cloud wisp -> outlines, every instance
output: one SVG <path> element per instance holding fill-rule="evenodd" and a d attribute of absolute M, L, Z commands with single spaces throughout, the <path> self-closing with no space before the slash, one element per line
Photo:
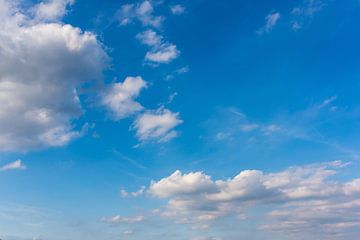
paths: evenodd
<path fill-rule="evenodd" d="M 275 13 L 270 13 L 270 14 L 266 16 L 265 21 L 265 25 L 256 32 L 260 35 L 261 35 L 265 33 L 269 33 L 277 24 L 281 16 L 279 12 L 273 12 Z"/>
<path fill-rule="evenodd" d="M 9 163 L 2 166 L 0 166 L 0 172 L 4 171 L 15 170 L 25 170 L 26 168 L 25 164 L 23 164 L 22 160 L 19 159 L 19 160 L 14 161 Z"/>

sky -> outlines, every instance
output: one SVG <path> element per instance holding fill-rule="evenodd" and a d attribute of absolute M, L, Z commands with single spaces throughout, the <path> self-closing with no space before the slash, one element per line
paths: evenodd
<path fill-rule="evenodd" d="M 43 0 L 0 0 L 0 240 L 11 240 L 255 240 L 356 239 L 360 234 L 360 58 L 360 31 L 358 24 L 360 17 L 360 4 L 358 0 L 223 1 L 209 0 Z"/>

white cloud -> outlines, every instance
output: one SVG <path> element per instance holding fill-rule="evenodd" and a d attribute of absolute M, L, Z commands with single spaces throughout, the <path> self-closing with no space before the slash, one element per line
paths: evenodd
<path fill-rule="evenodd" d="M 102 221 L 109 224 L 121 224 L 123 223 L 128 224 L 141 222 L 145 220 L 145 217 L 141 215 L 132 217 L 122 217 L 118 215 L 110 218 L 102 218 Z"/>
<path fill-rule="evenodd" d="M 289 203 L 277 210 L 271 211 L 267 216 L 268 223 L 261 226 L 262 229 L 276 232 L 289 233 L 301 236 L 308 235 L 322 236 L 322 239 L 353 239 L 346 236 L 357 233 L 360 226 L 360 212 L 360 202 L 359 198 L 352 200 L 348 199 L 334 200 L 315 200 L 300 202 Z"/>
<path fill-rule="evenodd" d="M 187 195 L 196 194 L 200 192 L 206 191 L 210 191 L 214 189 L 215 185 L 209 176 L 206 175 L 201 172 L 197 172 L 185 174 L 183 174 L 178 170 L 166 178 L 164 178 L 157 182 L 152 182 L 151 184 L 150 191 L 153 195 L 158 197 L 165 198 L 175 196 Z"/>
<path fill-rule="evenodd" d="M 159 64 L 160 63 L 168 63 L 172 61 L 180 56 L 180 52 L 177 48 L 176 45 L 170 43 L 163 40 L 163 37 L 158 35 L 157 33 L 152 30 L 147 30 L 137 35 L 137 39 L 143 44 L 151 47 L 150 51 L 146 53 L 145 60 L 149 61 L 150 62 Z"/>
<path fill-rule="evenodd" d="M 33 13 L 37 21 L 53 21 L 61 19 L 66 13 L 67 7 L 68 5 L 72 5 L 75 1 L 76 0 L 47 0 L 49 1 L 41 2 L 34 6 L 31 10 Z"/>
<path fill-rule="evenodd" d="M 131 23 L 135 20 L 137 20 L 141 22 L 144 26 L 149 26 L 158 28 L 162 26 L 161 25 L 164 19 L 164 17 L 160 16 L 155 16 L 154 13 L 154 9 L 153 4 L 149 1 L 144 1 L 138 4 L 127 4 L 123 5 L 117 13 L 117 17 L 119 22 L 120 22 L 120 25 L 127 25 Z"/>
<path fill-rule="evenodd" d="M 185 7 L 179 4 L 175 5 L 174 5 L 170 7 L 170 9 L 172 13 L 172 14 L 176 15 L 180 15 L 184 13 L 185 11 Z"/>
<path fill-rule="evenodd" d="M 167 109 L 161 108 L 155 111 L 147 111 L 138 116 L 134 122 L 133 127 L 136 131 L 137 137 L 142 141 L 156 140 L 160 142 L 165 142 L 177 136 L 177 132 L 173 129 L 177 126 L 183 122 L 179 117 L 179 113 L 174 113 Z"/>
<path fill-rule="evenodd" d="M 94 34 L 87 32 L 82 32 L 80 29 L 67 24 L 55 23 L 48 23 L 49 20 L 61 17 L 64 11 L 58 9 L 53 11 L 41 10 L 47 4 L 67 4 L 73 1 L 50 1 L 44 5 L 40 3 L 33 7 L 44 15 L 47 11 L 46 22 L 39 22 L 35 19 L 21 13 L 22 9 L 13 1 L 1 0 L 0 21 L 1 30 L 0 35 L 0 100 L 1 104 L 0 109 L 0 151 L 24 151 L 32 149 L 53 146 L 62 146 L 80 135 L 82 131 L 74 130 L 73 121 L 83 113 L 77 90 L 85 84 L 89 85 L 102 77 L 102 73 L 108 58 L 101 45 Z"/>
<path fill-rule="evenodd" d="M 176 46 L 172 44 L 164 44 L 166 45 L 161 45 L 161 47 L 157 49 L 153 49 L 152 51 L 146 53 L 145 59 L 151 62 L 158 63 L 168 63 L 177 58 L 180 54 L 180 53 Z"/>
<path fill-rule="evenodd" d="M 134 114 L 142 110 L 143 108 L 140 103 L 139 103 L 134 100 L 139 94 L 141 90 L 147 87 L 147 83 L 140 77 L 127 77 L 123 83 L 117 83 L 111 84 L 108 88 L 104 93 L 102 98 L 103 104 L 112 112 L 112 116 L 115 120 L 119 120 L 125 118 Z"/>
<path fill-rule="evenodd" d="M 341 169 L 348 165 L 338 161 L 328 163 L 311 165 L 299 167 L 292 167 L 280 172 L 266 173 L 256 170 L 244 170 L 233 178 L 225 180 L 214 180 L 209 176 L 201 172 L 195 172 L 184 174 L 178 170 L 169 176 L 158 181 L 153 181 L 148 190 L 154 197 L 168 199 L 168 205 L 159 213 L 162 217 L 174 219 L 176 223 L 188 223 L 194 226 L 208 227 L 215 219 L 236 216 L 240 221 L 250 208 L 261 206 L 273 206 L 267 217 L 267 222 L 262 225 L 262 229 L 281 231 L 288 233 L 307 233 L 312 234 L 315 230 L 327 237 L 327 230 L 343 233 L 346 229 L 359 226 L 360 192 L 358 185 L 360 179 L 354 179 L 347 182 L 334 181 L 333 177 L 338 174 Z"/>
<path fill-rule="evenodd" d="M 266 19 L 266 22 L 264 26 L 256 33 L 260 34 L 267 33 L 269 32 L 275 27 L 281 16 L 277 11 L 266 16 L 265 21 Z"/>
<path fill-rule="evenodd" d="M 17 160 L 13 162 L 12 162 L 0 167 L 0 171 L 17 170 L 22 170 L 26 169 L 26 167 L 22 162 L 21 160 Z"/>
<path fill-rule="evenodd" d="M 142 32 L 137 35 L 137 39 L 143 44 L 152 47 L 159 47 L 163 42 L 163 37 L 158 35 L 155 31 L 151 30 L 147 30 L 143 32 Z"/>

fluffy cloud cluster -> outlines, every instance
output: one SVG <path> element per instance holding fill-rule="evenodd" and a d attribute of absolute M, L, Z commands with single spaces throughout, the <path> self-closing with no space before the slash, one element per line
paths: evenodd
<path fill-rule="evenodd" d="M 153 1 L 148 1 L 146 0 L 136 4 L 126 4 L 122 6 L 116 15 L 120 25 L 127 25 L 137 20 L 141 22 L 143 26 L 148 27 L 157 28 L 161 27 L 162 23 L 165 18 L 162 16 L 154 16 L 154 6 L 157 4 Z M 148 63 L 155 64 L 168 63 L 180 56 L 180 52 L 174 44 L 164 41 L 162 36 L 160 36 L 152 30 L 147 30 L 137 35 L 137 38 L 144 44 L 150 47 L 150 51 L 146 52 L 145 59 Z M 179 5 L 175 5 L 170 8 L 173 14 L 177 15 L 182 14 L 185 10 L 184 6 Z"/>
<path fill-rule="evenodd" d="M 117 120 L 123 119 L 136 113 L 143 109 L 142 105 L 134 100 L 139 94 L 141 90 L 147 87 L 147 83 L 140 77 L 128 77 L 121 83 L 115 83 L 110 85 L 106 91 L 104 91 L 103 98 L 103 104 L 108 107 L 111 112 L 114 119 Z"/>
<path fill-rule="evenodd" d="M 66 11 L 66 6 L 74 1 L 66 0 L 55 0 L 44 3 L 40 2 L 25 14 L 26 10 L 20 8 L 17 1 L 0 0 L 1 9 L 0 14 L 0 74 L 0 151 L 25 150 L 44 147 L 65 145 L 73 139 L 81 135 L 81 131 L 75 130 L 72 121 L 83 113 L 77 89 L 96 80 L 101 79 L 103 69 L 106 65 L 107 55 L 93 33 L 83 32 L 78 28 L 56 22 Z"/>
<path fill-rule="evenodd" d="M 179 113 L 173 113 L 167 109 L 161 108 L 155 111 L 147 111 L 137 117 L 132 127 L 136 130 L 137 137 L 142 141 L 147 141 L 156 140 L 160 142 L 166 142 L 177 136 L 177 132 L 173 129 L 177 126 L 183 122 L 179 117 Z"/>
<path fill-rule="evenodd" d="M 49 147 L 64 146 L 72 140 L 81 136 L 86 127 L 77 126 L 75 122 L 84 112 L 84 108 L 80 102 L 79 89 L 101 83 L 103 70 L 107 65 L 108 57 L 101 44 L 93 33 L 87 32 L 68 24 L 64 24 L 59 21 L 67 12 L 67 8 L 75 2 L 71 0 L 52 0 L 36 4 L 27 9 L 23 9 L 20 1 L 0 0 L 0 26 L 2 30 L 0 34 L 0 105 L 0 151 L 25 151 Z M 142 89 L 146 88 L 147 84 L 141 77 L 127 77 L 124 82 L 105 85 L 101 94 L 102 104 L 108 108 L 114 120 L 118 120 L 131 116 L 145 109 L 135 100 Z M 138 117 L 135 125 L 141 140 L 158 137 L 163 140 L 168 139 L 176 135 L 171 129 L 178 124 L 177 115 L 167 110 L 152 113 L 155 117 L 151 118 L 148 111 Z M 151 40 L 149 35 L 146 43 L 155 50 L 148 54 L 149 61 L 158 62 L 170 62 L 178 52 L 175 46 L 163 41 L 156 33 Z M 135 7 L 136 16 L 146 25 L 155 26 L 162 19 L 152 16 L 153 9 L 150 1 L 145 1 Z M 151 123 L 145 123 L 145 119 L 150 119 Z"/>
<path fill-rule="evenodd" d="M 160 27 L 164 19 L 164 17 L 160 16 L 155 16 L 154 13 L 154 9 L 153 4 L 149 1 L 144 1 L 138 4 L 127 4 L 123 5 L 117 13 L 117 18 L 120 23 L 120 25 L 127 25 L 131 23 L 135 20 L 137 20 L 141 22 L 144 26 Z"/>
<path fill-rule="evenodd" d="M 173 218 L 179 223 L 190 223 L 200 227 L 207 227 L 215 219 L 231 216 L 244 217 L 249 209 L 255 206 L 264 205 L 274 206 L 278 208 L 267 215 L 267 223 L 262 225 L 262 229 L 289 232 L 295 231 L 312 233 L 331 234 L 335 232 L 339 234 L 350 228 L 359 227 L 360 190 L 359 186 L 360 178 L 345 182 L 334 181 L 333 177 L 346 165 L 340 161 L 336 161 L 319 165 L 311 165 L 300 167 L 292 167 L 281 172 L 267 174 L 256 170 L 244 170 L 232 179 L 224 180 L 214 180 L 209 176 L 201 172 L 196 172 L 185 174 L 177 171 L 169 176 L 151 184 L 148 191 L 155 197 L 169 199 L 167 207 L 161 212 L 161 216 Z"/>
<path fill-rule="evenodd" d="M 177 132 L 173 129 L 183 122 L 179 118 L 179 113 L 174 113 L 167 109 L 162 108 L 162 107 L 156 110 L 145 110 L 143 106 L 134 99 L 139 95 L 141 90 L 147 87 L 147 83 L 140 77 L 127 77 L 124 82 L 111 84 L 103 94 L 102 99 L 103 104 L 110 110 L 112 118 L 118 120 L 137 114 L 134 122 L 132 126 L 132 129 L 136 130 L 136 135 L 141 142 L 155 140 L 159 142 L 166 142 L 177 136 Z"/>
<path fill-rule="evenodd" d="M 145 60 L 150 62 L 157 63 L 168 63 L 179 57 L 180 53 L 181 52 L 177 49 L 176 45 L 170 43 L 163 40 L 163 37 L 158 35 L 157 33 L 152 30 L 147 30 L 137 35 L 137 37 L 140 41 L 142 43 L 150 47 L 151 49 L 150 51 L 146 53 Z"/>

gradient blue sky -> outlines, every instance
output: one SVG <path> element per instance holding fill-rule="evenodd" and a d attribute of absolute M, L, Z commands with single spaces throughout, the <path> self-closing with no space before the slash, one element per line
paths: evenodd
<path fill-rule="evenodd" d="M 355 239 L 360 233 L 360 94 L 360 46 L 360 4 L 358 0 L 231 1 L 201 0 L 159 0 L 139 1 L 107 0 L 53 0 L 45 1 L 15 0 L 0 0 L 0 239 L 7 240 L 113 240 L 127 239 L 208 240 L 271 239 L 283 240 L 312 239 Z"/>

